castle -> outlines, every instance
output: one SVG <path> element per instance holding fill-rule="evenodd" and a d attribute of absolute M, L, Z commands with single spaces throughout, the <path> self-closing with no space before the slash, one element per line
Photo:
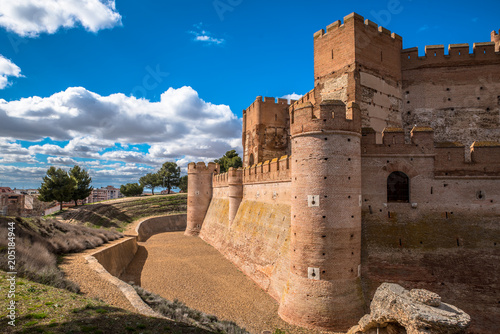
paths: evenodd
<path fill-rule="evenodd" d="M 344 330 L 355 324 L 366 312 L 375 289 L 383 282 L 395 282 L 409 288 L 424 288 L 438 293 L 446 300 L 472 315 L 474 333 L 500 332 L 500 250 L 500 40 L 498 32 L 491 32 L 491 42 L 474 44 L 470 54 L 468 44 L 450 44 L 446 53 L 443 45 L 426 46 L 424 56 L 419 56 L 417 48 L 402 49 L 402 38 L 357 14 L 353 13 L 314 34 L 314 88 L 297 101 L 258 97 L 243 113 L 243 167 L 220 175 L 218 164 L 198 162 L 188 165 L 188 218 L 186 234 L 199 236 L 216 248 L 280 303 L 279 314 L 287 322 L 310 328 Z"/>

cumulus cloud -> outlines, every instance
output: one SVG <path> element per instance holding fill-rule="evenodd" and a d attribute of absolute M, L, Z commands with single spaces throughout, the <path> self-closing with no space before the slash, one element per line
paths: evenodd
<path fill-rule="evenodd" d="M 0 55 L 0 89 L 4 89 L 6 87 L 11 84 L 8 79 L 8 77 L 22 77 L 20 68 L 10 60 Z M 0 18 L 1 20 L 1 15 Z"/>
<path fill-rule="evenodd" d="M 115 0 L 3 0 L 0 9 L 0 26 L 21 36 L 35 37 L 42 33 L 54 33 L 60 28 L 71 28 L 79 24 L 89 31 L 96 32 L 102 29 L 110 28 L 121 24 L 121 15 L 116 11 Z"/>
<path fill-rule="evenodd" d="M 81 87 L 73 87 L 45 98 L 33 97 L 8 102 L 0 99 L 0 136 L 32 141 L 40 140 L 47 137 L 61 141 L 70 140 L 68 148 L 75 152 L 93 152 L 120 143 L 124 145 L 146 143 L 169 145 L 185 152 L 200 146 L 210 147 L 219 142 L 226 143 L 240 136 L 241 120 L 225 105 L 215 105 L 200 99 L 197 92 L 190 87 L 170 88 L 162 94 L 159 103 L 127 96 L 121 93 L 107 96 L 100 96 Z M 44 145 L 38 148 L 59 150 L 59 148 Z"/>
<path fill-rule="evenodd" d="M 221 38 L 217 38 L 213 37 L 212 33 L 204 29 L 202 23 L 199 23 L 194 25 L 195 30 L 189 31 L 190 34 L 194 35 L 194 41 L 201 42 L 208 44 L 217 44 L 217 45 L 221 44 L 225 42 L 225 40 Z"/>
<path fill-rule="evenodd" d="M 294 93 L 285 95 L 281 97 L 281 98 L 289 100 L 299 100 L 303 95 L 296 94 L 295 91 Z"/>
<path fill-rule="evenodd" d="M 12 186 L 16 186 L 18 184 L 30 184 L 29 188 L 40 185 L 42 178 L 46 174 L 47 168 L 38 166 L 36 167 L 26 166 L 22 166 L 4 165 L 0 164 L 0 180 L 2 180 L 2 185 Z M 6 180 L 10 184 L 5 183 Z"/>
<path fill-rule="evenodd" d="M 177 161 L 179 166 L 184 167 L 191 161 L 211 161 L 221 156 L 228 150 L 235 149 L 241 152 L 241 121 L 230 109 L 227 105 L 216 105 L 201 99 L 192 87 L 171 88 L 164 92 L 158 102 L 117 94 L 102 96 L 81 87 L 72 87 L 63 91 L 44 98 L 34 96 L 13 101 L 0 100 L 0 156 L 4 157 L 0 163 L 17 161 L 36 162 L 35 158 L 50 165 L 70 166 L 76 164 L 88 167 L 97 178 L 110 177 L 132 178 L 156 170 L 166 161 Z M 28 147 L 22 147 L 16 140 L 32 142 Z M 49 143 L 36 143 L 50 137 Z M 137 182 L 129 178 L 128 182 Z"/>
<path fill-rule="evenodd" d="M 77 161 L 71 158 L 65 157 L 48 157 L 47 160 L 48 164 L 53 165 L 73 165 L 77 164 Z"/>

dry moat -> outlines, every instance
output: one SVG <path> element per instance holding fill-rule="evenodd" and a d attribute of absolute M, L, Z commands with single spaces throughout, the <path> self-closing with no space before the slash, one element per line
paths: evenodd
<path fill-rule="evenodd" d="M 284 329 L 288 333 L 321 333 L 292 326 L 280 319 L 278 315 L 278 303 L 241 272 L 228 260 L 215 249 L 199 238 L 186 236 L 181 232 L 168 232 L 154 235 L 145 242 L 139 243 L 139 248 L 135 257 L 120 278 L 126 282 L 133 282 L 170 300 L 178 299 L 191 307 L 209 314 L 213 314 L 222 319 L 233 321 L 253 333 L 260 333 L 264 330 L 269 330 L 273 333 L 276 328 Z"/>

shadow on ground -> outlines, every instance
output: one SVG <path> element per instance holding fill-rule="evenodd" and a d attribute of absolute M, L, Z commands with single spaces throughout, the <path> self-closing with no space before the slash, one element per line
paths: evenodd
<path fill-rule="evenodd" d="M 143 246 L 139 245 L 137 252 L 132 260 L 119 278 L 123 281 L 129 284 L 141 285 L 141 277 L 144 266 L 148 257 L 148 253 L 147 249 Z"/>
<path fill-rule="evenodd" d="M 0 321 L 0 325 L 3 333 L 114 333 L 175 333 L 182 334 L 186 333 L 207 334 L 212 332 L 196 327 L 163 319 L 148 317 L 133 313 L 128 312 L 118 308 L 108 307 L 85 307 L 80 309 L 74 309 L 68 317 L 70 321 L 53 322 L 49 324 L 38 324 L 43 321 L 31 318 L 33 317 L 21 317 L 17 319 L 15 327 L 9 326 L 5 317 Z"/>

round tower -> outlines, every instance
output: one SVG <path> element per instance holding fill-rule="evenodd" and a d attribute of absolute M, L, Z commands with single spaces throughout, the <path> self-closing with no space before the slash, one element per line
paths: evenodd
<path fill-rule="evenodd" d="M 359 106 L 351 101 L 347 107 L 341 100 L 327 100 L 315 106 L 308 102 L 291 106 L 290 113 L 292 148 L 292 191 L 291 214 L 290 273 L 279 308 L 279 314 L 285 321 L 305 327 L 344 331 L 356 324 L 364 313 L 364 304 L 359 275 L 360 271 L 361 233 L 361 121 Z"/>
<path fill-rule="evenodd" d="M 195 163 L 193 162 L 188 164 L 188 188 L 187 221 L 187 225 L 185 235 L 195 236 L 199 234 L 202 224 L 211 201 L 213 192 L 212 185 L 212 181 L 213 173 L 219 171 L 219 166 L 212 162 L 208 163 L 207 167 L 204 162 Z"/>
<path fill-rule="evenodd" d="M 241 202 L 243 197 L 243 171 L 241 168 L 235 169 L 231 167 L 227 172 L 228 176 L 229 196 L 229 223 L 232 223 L 236 215 Z"/>

